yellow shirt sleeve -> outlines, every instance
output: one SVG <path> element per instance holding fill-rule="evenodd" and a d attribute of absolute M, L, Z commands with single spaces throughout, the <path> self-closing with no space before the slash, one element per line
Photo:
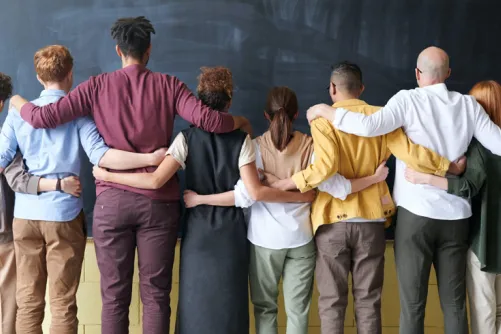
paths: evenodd
<path fill-rule="evenodd" d="M 314 145 L 315 159 L 313 163 L 309 165 L 306 169 L 293 175 L 292 180 L 301 192 L 305 192 L 315 188 L 330 177 L 337 173 L 339 160 L 339 149 L 336 137 L 334 133 L 334 129 L 330 122 L 324 119 L 317 119 L 311 123 L 311 132 Z"/>
<path fill-rule="evenodd" d="M 388 149 L 399 159 L 406 163 L 410 167 L 422 173 L 432 174 L 444 177 L 449 168 L 450 161 L 431 150 L 423 146 L 413 143 L 405 134 L 403 130 L 400 128 L 386 135 Z"/>

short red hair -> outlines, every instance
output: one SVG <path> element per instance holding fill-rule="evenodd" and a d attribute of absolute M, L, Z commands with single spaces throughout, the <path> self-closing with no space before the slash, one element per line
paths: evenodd
<path fill-rule="evenodd" d="M 59 45 L 50 45 L 39 50 L 35 53 L 34 60 L 35 70 L 40 79 L 45 82 L 60 82 L 64 80 L 73 68 L 73 59 L 69 51 L 66 47 Z"/>

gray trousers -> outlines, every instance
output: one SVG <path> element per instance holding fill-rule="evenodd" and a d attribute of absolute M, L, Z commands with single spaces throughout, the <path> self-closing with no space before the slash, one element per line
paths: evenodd
<path fill-rule="evenodd" d="M 431 264 L 435 268 L 441 306 L 444 316 L 444 334 L 468 334 L 468 328 L 466 305 L 466 287 L 465 280 L 469 225 L 468 219 L 454 220 L 439 220 L 418 216 L 399 206 L 395 237 L 395 256 L 399 287 L 401 309 L 400 318 L 400 334 L 424 334 L 424 320 Z"/>
<path fill-rule="evenodd" d="M 303 246 L 295 248 L 275 250 L 261 247 L 251 244 L 250 269 L 250 287 L 251 297 L 254 307 L 256 334 L 278 334 L 277 322 L 279 285 L 280 279 L 283 278 L 283 290 L 287 320 L 286 334 L 308 334 L 308 319 L 311 301 L 313 285 L 316 253 L 314 240 Z"/>

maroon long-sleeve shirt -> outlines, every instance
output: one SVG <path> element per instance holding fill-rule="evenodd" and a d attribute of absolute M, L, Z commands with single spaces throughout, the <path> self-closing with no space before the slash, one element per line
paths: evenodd
<path fill-rule="evenodd" d="M 201 103 L 182 82 L 175 77 L 151 71 L 141 65 L 132 65 L 116 71 L 93 77 L 79 85 L 71 92 L 56 103 L 40 107 L 27 103 L 21 110 L 21 117 L 35 128 L 53 128 L 82 116 L 92 115 L 100 132 L 108 146 L 122 150 L 141 153 L 150 153 L 161 147 L 167 147 L 171 140 L 175 115 L 178 114 L 184 119 L 198 127 L 210 132 L 221 133 L 233 131 L 234 123 L 230 115 L 212 110 Z M 145 195 L 153 199 L 165 201 L 179 200 L 179 186 L 177 178 L 174 177 L 159 190 L 145 190 L 104 182 L 96 181 L 97 195 L 111 187 L 122 189 Z M 154 172 L 154 167 L 136 169 L 132 172 Z"/>

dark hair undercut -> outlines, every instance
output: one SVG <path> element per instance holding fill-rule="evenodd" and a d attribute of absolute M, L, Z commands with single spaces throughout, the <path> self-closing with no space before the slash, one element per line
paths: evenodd
<path fill-rule="evenodd" d="M 142 59 L 151 44 L 151 34 L 156 32 L 150 21 L 143 16 L 139 17 L 131 18 L 120 18 L 111 26 L 111 36 L 116 42 L 122 53 L 126 57 L 130 56 L 135 59 Z"/>
<path fill-rule="evenodd" d="M 9 98 L 11 97 L 13 88 L 12 83 L 11 77 L 7 75 L 0 72 L 0 102 L 4 102 Z"/>
<path fill-rule="evenodd" d="M 363 84 L 362 77 L 362 72 L 359 66 L 353 63 L 343 61 L 332 66 L 331 81 L 339 88 L 351 93 L 359 93 L 361 89 Z"/>

